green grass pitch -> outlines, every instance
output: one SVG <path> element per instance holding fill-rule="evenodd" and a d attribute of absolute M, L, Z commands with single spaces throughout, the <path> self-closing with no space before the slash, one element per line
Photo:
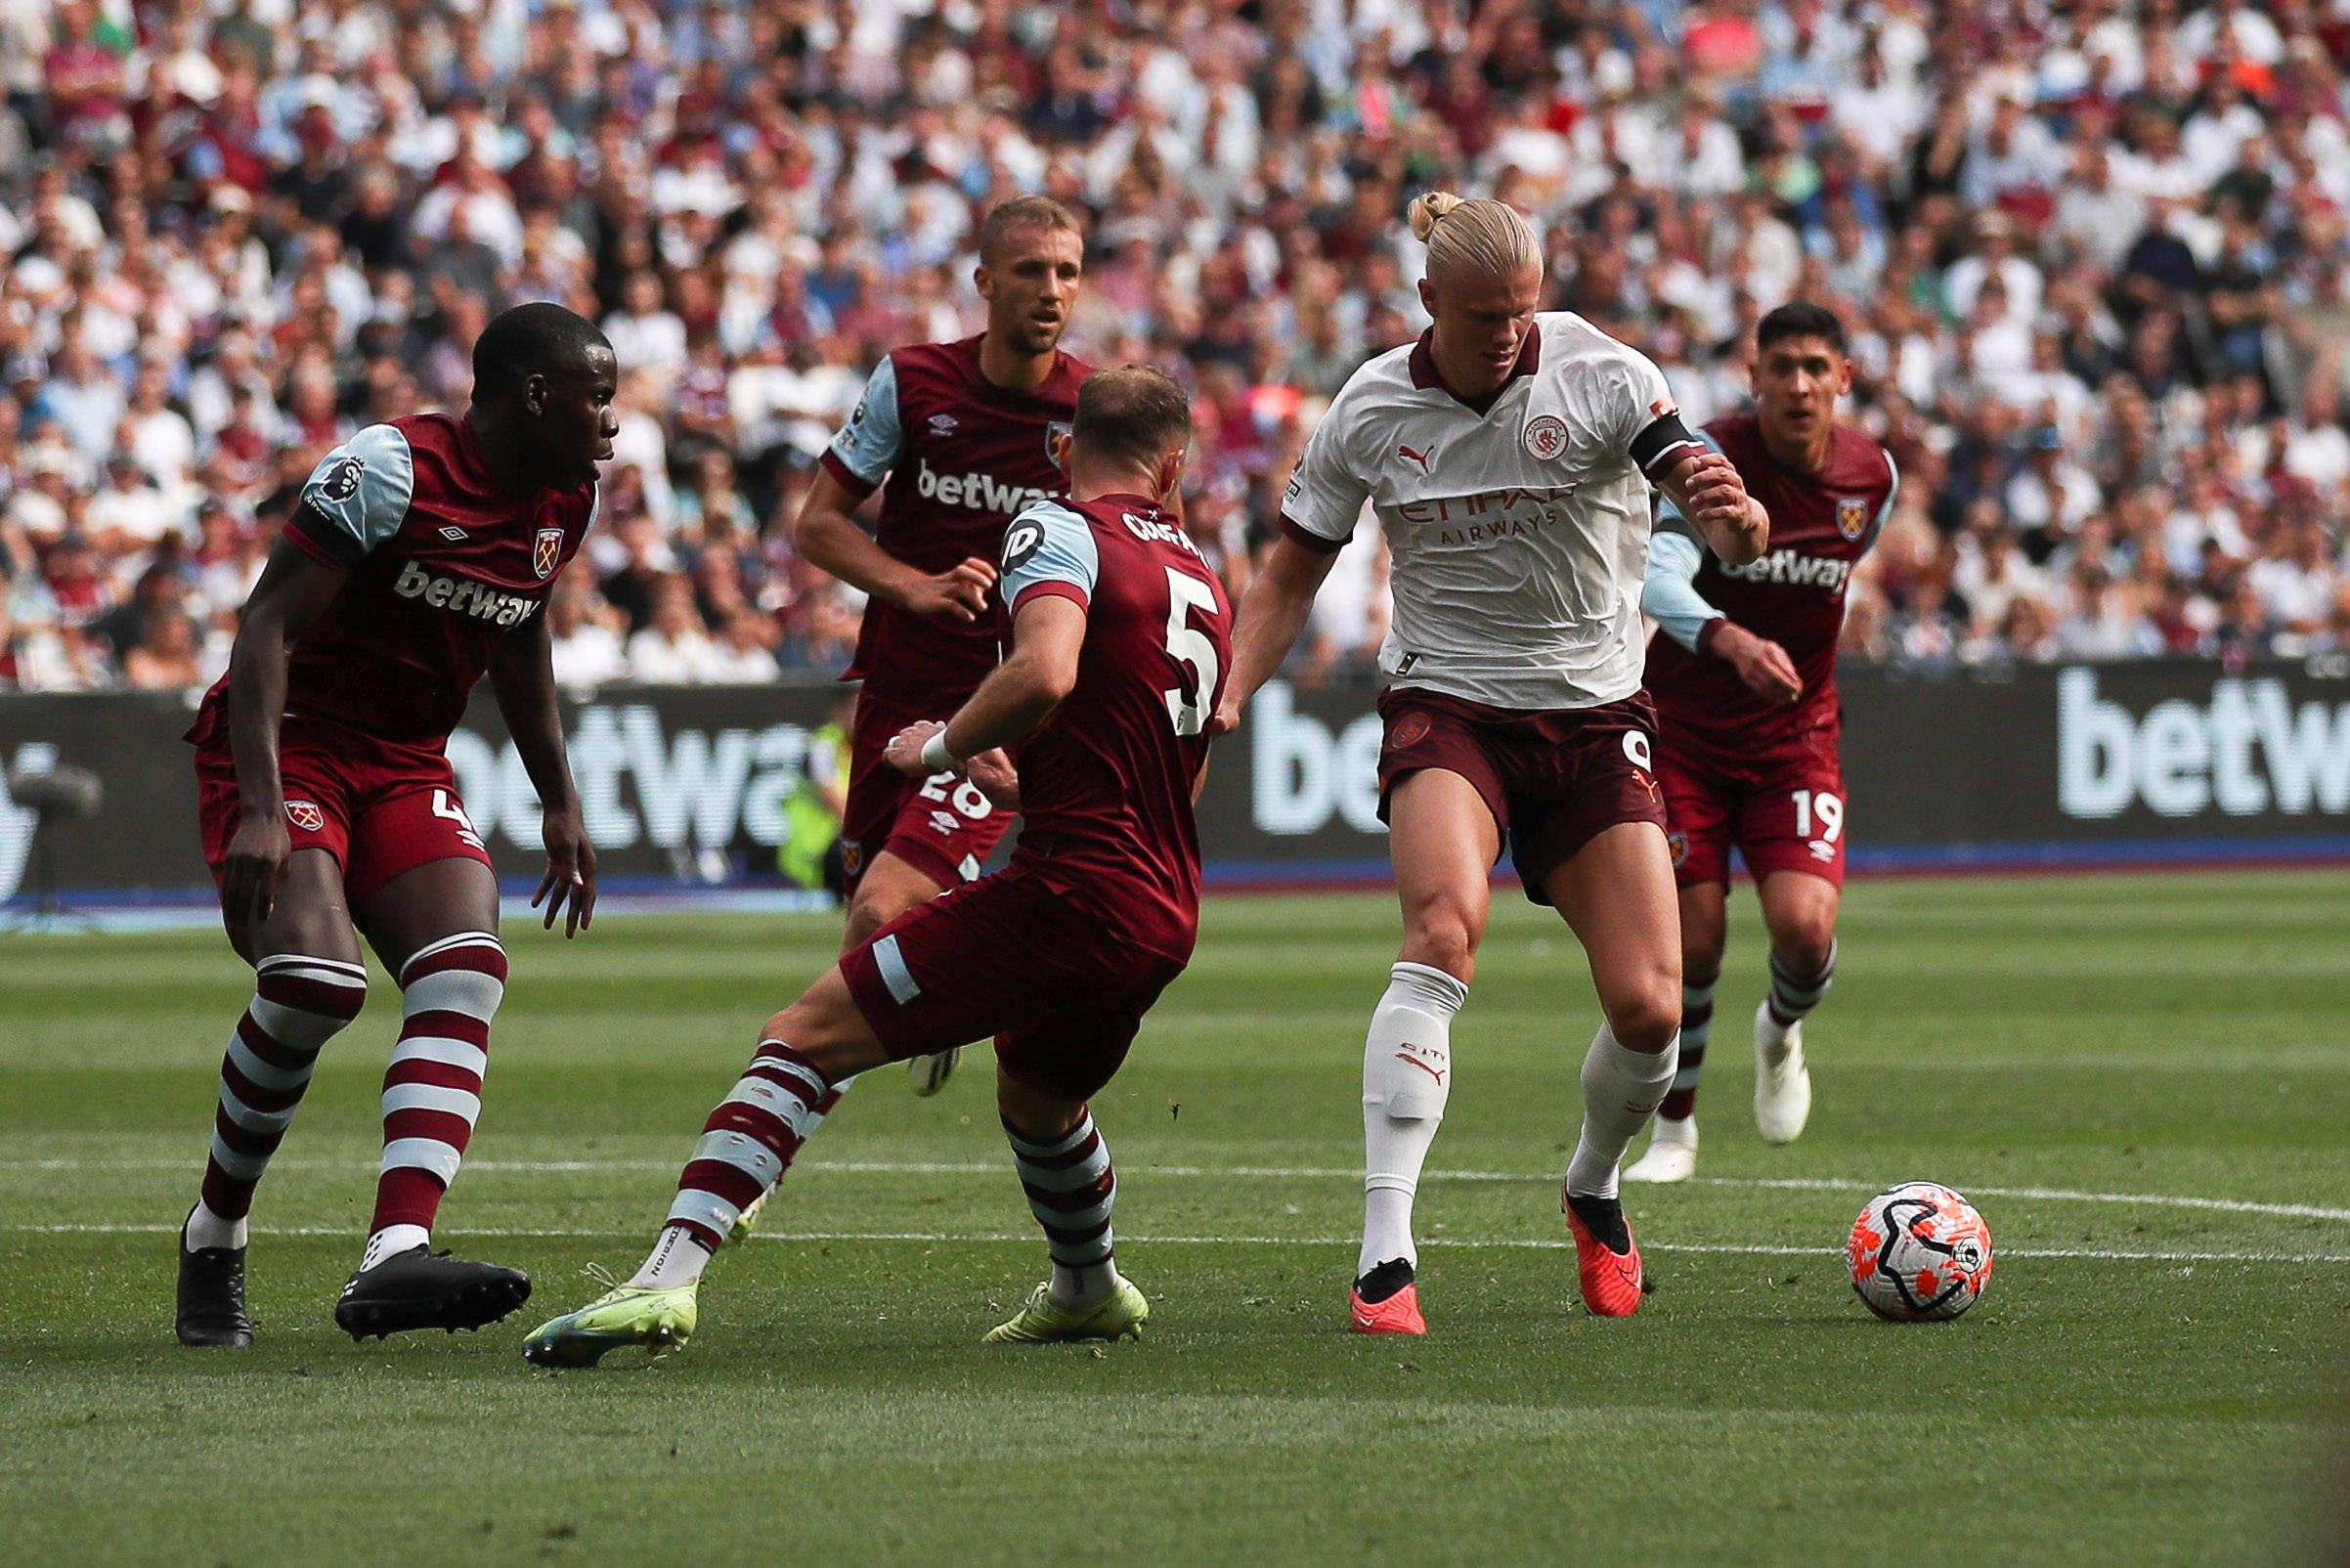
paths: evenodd
<path fill-rule="evenodd" d="M 525 1366 L 521 1334 L 595 1290 L 583 1267 L 633 1268 L 702 1116 L 736 1075 L 762 1020 L 827 963 L 838 924 L 824 917 L 614 919 L 572 946 L 520 925 L 474 1155 L 444 1211 L 444 1242 L 533 1271 L 534 1302 L 489 1332 L 353 1346 L 327 1316 L 369 1210 L 376 1090 L 398 1004 L 382 978 L 360 1024 L 331 1047 L 257 1207 L 251 1293 L 263 1339 L 250 1353 L 183 1352 L 170 1337 L 171 1240 L 201 1161 L 218 1054 L 250 981 L 214 935 L 7 938 L 0 958 L 0 1560 L 31 1563 L 1100 1561 L 2242 1563 L 2315 1560 L 2345 1470 L 2342 1391 L 2350 1355 L 2350 874 L 2303 873 L 1857 883 L 1849 893 L 1839 984 L 1809 1029 L 1818 1106 L 1803 1142 L 1770 1150 L 1752 1131 L 1747 1019 L 1763 985 L 1760 935 L 1744 893 L 1703 1102 L 1701 1184 L 1629 1193 L 1657 1290 L 1635 1320 L 1594 1322 L 1578 1305 L 1555 1188 L 1580 1109 L 1574 1070 L 1596 1018 L 1579 952 L 1556 918 L 1504 893 L 1455 1048 L 1459 1081 L 1421 1199 L 1425 1341 L 1365 1340 L 1341 1331 L 1358 1207 L 1360 1033 L 1392 955 L 1398 920 L 1386 896 L 1212 899 L 1198 955 L 1096 1110 L 1120 1165 L 1120 1261 L 1156 1308 L 1141 1344 L 1018 1352 L 977 1343 L 1043 1269 L 976 1059 L 938 1100 L 914 1100 L 893 1068 L 859 1085 L 788 1181 L 758 1241 L 716 1261 L 688 1350 L 558 1375 Z M 1981 1305 L 1954 1326 L 1887 1327 L 1852 1298 L 1836 1249 L 1867 1191 L 1919 1176 L 1967 1191 L 1994 1233 L 1998 1272 Z"/>

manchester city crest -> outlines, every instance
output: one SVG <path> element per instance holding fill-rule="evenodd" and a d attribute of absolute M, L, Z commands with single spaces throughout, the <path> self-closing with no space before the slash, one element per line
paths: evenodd
<path fill-rule="evenodd" d="M 1865 498 L 1837 498 L 1836 521 L 1841 534 L 1849 541 L 1858 541 L 1867 528 L 1867 507 Z"/>
<path fill-rule="evenodd" d="M 550 576 L 559 564 L 564 532 L 555 526 L 537 530 L 534 544 L 533 566 L 537 577 L 543 580 Z"/>
<path fill-rule="evenodd" d="M 1525 452 L 1538 460 L 1548 461 L 1558 458 L 1566 452 L 1569 441 L 1569 432 L 1565 421 L 1555 414 L 1544 414 L 1532 418 L 1524 427 L 1523 440 Z"/>

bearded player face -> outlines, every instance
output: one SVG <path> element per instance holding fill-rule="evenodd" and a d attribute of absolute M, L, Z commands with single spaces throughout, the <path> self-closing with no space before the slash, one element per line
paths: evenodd
<path fill-rule="evenodd" d="M 1023 225 L 1003 236 L 996 256 L 983 260 L 976 275 L 977 287 L 988 305 L 988 334 L 1023 356 L 1042 356 L 1056 350 L 1082 281 L 1083 247 L 1081 237 L 1069 230 Z"/>

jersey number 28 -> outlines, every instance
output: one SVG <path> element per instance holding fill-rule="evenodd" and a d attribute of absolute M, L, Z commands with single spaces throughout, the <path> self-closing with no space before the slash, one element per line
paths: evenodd
<path fill-rule="evenodd" d="M 1213 640 L 1190 624 L 1189 612 L 1195 608 L 1211 616 L 1217 611 L 1214 594 L 1210 587 L 1169 566 L 1166 570 L 1170 602 L 1165 647 L 1169 656 L 1192 669 L 1195 688 L 1189 696 L 1178 686 L 1163 693 L 1175 734 L 1184 737 L 1200 735 L 1214 705 L 1221 667 Z"/>

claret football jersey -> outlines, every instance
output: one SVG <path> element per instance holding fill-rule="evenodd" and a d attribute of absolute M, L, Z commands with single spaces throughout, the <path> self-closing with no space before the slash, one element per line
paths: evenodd
<path fill-rule="evenodd" d="M 1835 669 L 1850 573 L 1875 541 L 1897 498 L 1899 479 L 1893 457 L 1878 443 L 1849 425 L 1835 428 L 1822 467 L 1809 474 L 1783 468 L 1769 456 L 1753 414 L 1717 419 L 1700 433 L 1707 444 L 1729 457 L 1771 520 L 1768 547 L 1760 559 L 1742 566 L 1726 566 L 1696 539 L 1695 531 L 1669 500 L 1659 511 L 1658 529 L 1689 536 L 1700 557 L 1692 583 L 1700 596 L 1738 626 L 1785 648 L 1805 687 L 1802 697 L 1792 705 L 1771 704 L 1748 688 L 1728 662 L 1688 649 L 1662 632 L 1649 646 L 1645 680 L 1669 725 L 1745 743 L 1841 726 Z"/>
<path fill-rule="evenodd" d="M 438 744 L 454 729 L 502 638 L 541 610 L 559 572 L 577 551 L 597 511 L 596 486 L 515 495 L 499 488 L 466 419 L 429 413 L 365 427 L 322 460 L 304 487 L 284 536 L 307 553 L 350 574 L 339 595 L 288 655 L 285 707 L 287 718 L 330 720 L 393 742 Z M 190 738 L 200 745 L 225 736 L 226 675 L 207 694 Z"/>
<path fill-rule="evenodd" d="M 1221 695 L 1230 663 L 1231 609 L 1220 581 L 1180 524 L 1146 497 L 1111 495 L 1081 502 L 1042 502 L 1024 509 L 1009 529 L 1003 545 L 1001 587 L 1008 619 L 1041 594 L 1066 598 L 1087 612 L 1076 686 L 1018 751 L 1023 828 L 1012 861 L 1100 916 L 1106 930 L 1126 942 L 1177 960 L 1188 959 L 1197 936 L 1199 853 L 1191 794 L 1209 748 L 1205 725 Z"/>
<path fill-rule="evenodd" d="M 995 559 L 1011 517 L 1032 502 L 1061 495 L 1066 484 L 1056 459 L 1070 427 L 1078 388 L 1091 370 L 1066 354 L 1058 354 L 1052 373 L 1032 392 L 996 386 L 980 370 L 980 337 L 947 343 L 911 345 L 893 350 L 875 368 L 854 413 L 820 459 L 826 469 L 849 494 L 862 498 L 885 483 L 876 539 L 888 554 L 927 573 L 942 572 L 969 558 Z M 977 686 L 997 662 L 996 624 L 991 612 L 972 624 L 919 615 L 875 598 L 867 606 L 849 677 L 863 677 L 868 690 L 892 705 L 948 710 Z"/>
<path fill-rule="evenodd" d="M 1372 359 L 1354 373 L 1310 438 L 1284 501 L 1284 532 L 1313 549 L 1337 550 L 1350 536 L 1367 501 L 1389 541 L 1394 615 L 1379 662 L 1393 685 L 1418 687 L 1519 712 L 1582 708 L 1623 699 L 1640 688 L 1643 651 L 1639 604 L 1650 523 L 1650 480 L 1683 459 L 1690 444 L 1662 374 L 1649 360 L 1570 312 L 1539 314 L 1508 382 L 1483 408 L 1455 397 L 1438 377 L 1426 338 Z"/>

